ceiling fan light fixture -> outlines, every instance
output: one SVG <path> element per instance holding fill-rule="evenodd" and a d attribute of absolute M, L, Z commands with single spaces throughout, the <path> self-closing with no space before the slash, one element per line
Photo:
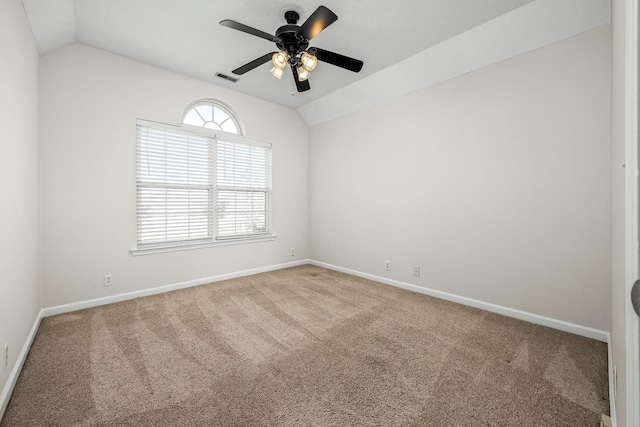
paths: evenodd
<path fill-rule="evenodd" d="M 271 60 L 274 66 L 270 71 L 273 76 L 281 80 L 285 68 L 290 68 L 298 92 L 304 92 L 310 90 L 309 78 L 311 73 L 317 65 L 317 60 L 354 72 L 359 72 L 364 65 L 362 61 L 316 47 L 309 47 L 309 41 L 337 20 L 337 15 L 324 6 L 318 6 L 314 12 L 306 19 L 302 25 L 297 25 L 300 15 L 296 12 L 291 10 L 284 13 L 287 24 L 278 28 L 274 35 L 232 20 L 227 19 L 220 21 L 220 25 L 275 43 L 279 51 L 271 51 L 233 70 L 232 74 L 241 75 L 267 63 Z"/>
<path fill-rule="evenodd" d="M 307 53 L 309 52 L 304 52 L 300 58 L 303 66 L 306 70 L 310 72 L 311 71 L 316 67 L 317 63 L 317 59 L 314 55 Z"/>
<path fill-rule="evenodd" d="M 303 66 L 301 66 L 297 68 L 298 79 L 301 83 L 302 82 L 306 80 L 310 77 L 311 74 L 310 71 Z"/>
<path fill-rule="evenodd" d="M 284 67 L 280 68 L 276 66 L 274 66 L 270 71 L 273 76 L 279 79 L 281 79 L 283 74 L 283 71 Z"/>
<path fill-rule="evenodd" d="M 283 70 L 287 63 L 288 57 L 287 53 L 283 51 L 282 51 L 275 53 L 272 57 L 272 61 L 275 67 Z"/>

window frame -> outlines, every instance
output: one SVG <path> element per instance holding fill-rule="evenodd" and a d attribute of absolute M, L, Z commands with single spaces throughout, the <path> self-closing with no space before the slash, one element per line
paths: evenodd
<path fill-rule="evenodd" d="M 138 157 L 136 153 L 136 184 L 135 188 L 136 194 L 136 245 L 130 251 L 133 256 L 196 249 L 202 248 L 272 241 L 277 237 L 273 230 L 273 212 L 272 195 L 273 191 L 272 178 L 273 174 L 272 149 L 272 144 L 249 139 L 241 135 L 185 124 L 180 126 L 140 119 L 136 119 L 136 152 L 139 144 L 137 133 L 138 126 L 145 126 L 157 129 L 191 134 L 209 139 L 210 160 L 214 164 L 209 166 L 212 174 L 211 181 L 211 201 L 213 215 L 210 224 L 211 237 L 192 241 L 162 242 L 143 244 L 138 243 L 139 233 L 138 190 L 140 185 L 138 173 Z M 218 140 L 238 144 L 269 148 L 270 166 L 269 186 L 265 191 L 268 204 L 266 211 L 266 222 L 267 232 L 263 234 L 218 239 L 216 234 L 217 226 L 216 204 L 217 196 L 217 148 Z M 198 104 L 194 103 L 187 110 Z"/>

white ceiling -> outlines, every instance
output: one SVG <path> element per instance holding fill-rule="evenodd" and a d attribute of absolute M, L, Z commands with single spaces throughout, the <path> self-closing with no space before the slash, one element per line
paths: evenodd
<path fill-rule="evenodd" d="M 274 0 L 267 2 L 248 1 L 190 0 L 23 0 L 39 52 L 43 55 L 72 43 L 81 43 L 252 95 L 306 112 L 303 116 L 309 124 L 324 121 L 307 117 L 311 106 L 320 110 L 330 99 L 338 99 L 342 105 L 349 102 L 340 92 L 346 90 L 350 99 L 368 98 L 366 80 L 375 82 L 381 72 L 386 73 L 385 85 L 392 87 L 410 77 L 413 69 L 397 65 L 445 42 L 465 35 L 472 45 L 474 39 L 469 30 L 492 24 L 498 17 L 523 15 L 524 11 L 535 10 L 535 20 L 556 16 L 561 22 L 581 20 L 576 33 L 610 21 L 610 0 L 406 0 L 394 2 L 382 0 L 351 1 L 319 0 Z M 300 15 L 299 25 L 322 3 L 338 15 L 338 20 L 311 41 L 311 45 L 363 60 L 365 66 L 358 74 L 321 62 L 310 77 L 311 90 L 291 96 L 292 76 L 288 73 L 281 81 L 272 77 L 267 63 L 243 75 L 236 84 L 214 76 L 217 71 L 230 76 L 232 70 L 276 48 L 272 42 L 219 25 L 222 19 L 231 19 L 272 34 L 285 23 L 283 15 L 286 10 L 296 10 Z M 506 32 L 498 37 L 506 39 L 529 39 L 520 27 L 504 26 Z M 567 34 L 545 36 L 546 44 L 567 37 Z M 434 67 L 439 67 L 440 58 L 431 58 Z M 512 56 L 527 50 L 513 49 Z M 564 5 L 564 9 L 558 13 L 558 5 Z M 536 31 L 537 23 L 529 31 Z M 532 21 L 525 16 L 524 23 Z"/>

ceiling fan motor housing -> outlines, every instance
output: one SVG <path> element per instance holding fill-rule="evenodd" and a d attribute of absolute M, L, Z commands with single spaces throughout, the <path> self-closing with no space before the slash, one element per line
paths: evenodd
<path fill-rule="evenodd" d="M 285 13 L 285 19 L 287 20 L 288 24 L 277 29 L 275 35 L 279 40 L 276 44 L 277 47 L 287 53 L 289 57 L 289 62 L 294 65 L 298 63 L 300 53 L 308 48 L 310 42 L 302 36 L 298 34 L 299 26 L 295 24 L 298 21 L 299 17 L 298 13 L 294 11 L 289 11 Z"/>

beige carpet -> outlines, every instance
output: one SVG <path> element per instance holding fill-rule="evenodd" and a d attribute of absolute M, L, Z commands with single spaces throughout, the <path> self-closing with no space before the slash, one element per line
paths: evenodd
<path fill-rule="evenodd" d="M 163 294 L 52 317 L 44 318 L 1 425 L 6 426 L 124 426 L 128 425 L 175 426 L 597 426 L 601 413 L 608 413 L 607 350 L 603 343 L 313 266 L 302 266 Z"/>

